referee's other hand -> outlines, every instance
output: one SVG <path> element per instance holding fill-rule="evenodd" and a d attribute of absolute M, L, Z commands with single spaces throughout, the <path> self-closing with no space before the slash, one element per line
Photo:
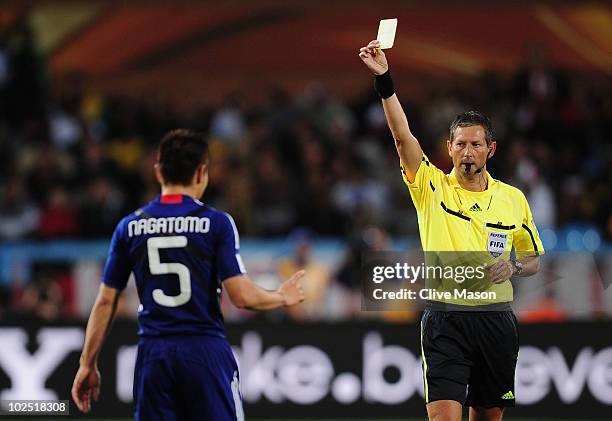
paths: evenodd
<path fill-rule="evenodd" d="M 515 271 L 515 267 L 510 261 L 504 260 L 500 260 L 487 267 L 488 269 L 491 281 L 495 284 L 500 284 L 511 278 Z"/>

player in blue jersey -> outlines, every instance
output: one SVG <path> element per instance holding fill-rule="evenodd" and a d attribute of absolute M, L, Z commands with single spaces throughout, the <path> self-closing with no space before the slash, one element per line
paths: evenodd
<path fill-rule="evenodd" d="M 208 145 L 202 136 L 189 130 L 179 129 L 168 133 L 161 141 L 155 171 L 156 177 L 161 185 L 161 196 L 120 221 L 113 235 L 100 289 L 88 322 L 79 368 L 72 387 L 72 396 L 80 411 L 89 412 L 92 398 L 98 400 L 100 392 L 100 375 L 97 365 L 97 358 L 114 317 L 119 296 L 133 271 L 141 304 L 138 313 L 140 338 L 134 377 L 135 420 L 204 420 L 219 421 L 244 419 L 238 385 L 238 369 L 230 347 L 224 335 L 224 325 L 220 307 L 221 292 L 224 287 L 236 307 L 254 310 L 267 310 L 300 303 L 305 298 L 299 281 L 305 272 L 299 271 L 282 283 L 277 291 L 267 291 L 256 286 L 248 277 L 239 253 L 239 236 L 232 217 L 198 201 L 208 185 Z"/>

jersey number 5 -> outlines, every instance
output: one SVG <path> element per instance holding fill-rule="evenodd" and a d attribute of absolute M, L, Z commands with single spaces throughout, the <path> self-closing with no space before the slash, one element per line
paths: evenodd
<path fill-rule="evenodd" d="M 187 237 L 183 236 L 171 236 L 169 237 L 152 237 L 147 240 L 147 248 L 148 252 L 149 268 L 152 275 L 173 274 L 178 275 L 180 289 L 180 293 L 175 296 L 169 296 L 164 293 L 162 289 L 155 289 L 152 294 L 154 301 L 160 305 L 168 307 L 175 307 L 183 305 L 189 301 L 191 297 L 191 282 L 190 273 L 188 267 L 180 263 L 161 263 L 160 258 L 159 249 L 168 248 L 182 248 L 187 246 L 188 242 Z"/>

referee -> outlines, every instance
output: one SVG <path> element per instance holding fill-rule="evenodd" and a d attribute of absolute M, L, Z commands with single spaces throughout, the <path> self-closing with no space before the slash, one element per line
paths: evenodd
<path fill-rule="evenodd" d="M 496 148 L 489 119 L 477 111 L 462 112 L 452 123 L 447 147 L 454 166 L 451 174 L 445 174 L 431 163 L 410 130 L 406 116 L 395 93 L 387 61 L 378 41 L 374 40 L 360 50 L 359 56 L 375 77 L 375 88 L 381 99 L 388 124 L 394 138 L 403 178 L 416 208 L 421 242 L 424 252 L 466 252 L 487 254 L 492 262 L 487 267 L 487 280 L 484 290 L 497 298 L 481 301 L 456 299 L 428 301 L 421 322 L 421 347 L 423 363 L 425 399 L 429 419 L 439 421 L 457 421 L 462 419 L 462 405 L 469 406 L 470 421 L 501 420 L 504 408 L 515 404 L 514 377 L 518 353 L 517 321 L 511 309 L 512 293 L 511 276 L 533 276 L 539 269 L 539 256 L 545 253 L 524 194 L 516 188 L 492 178 L 486 168 L 487 160 L 494 155 Z"/>

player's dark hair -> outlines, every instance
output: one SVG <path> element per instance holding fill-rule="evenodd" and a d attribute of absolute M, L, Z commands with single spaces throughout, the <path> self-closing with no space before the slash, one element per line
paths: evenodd
<path fill-rule="evenodd" d="M 194 131 L 189 129 L 175 129 L 165 134 L 160 143 L 158 153 L 158 161 L 164 182 L 170 184 L 187 185 L 191 184 L 194 174 L 199 166 L 203 164 L 208 164 L 209 156 L 208 143 L 203 134 Z"/>
<path fill-rule="evenodd" d="M 454 139 L 455 130 L 459 127 L 467 127 L 480 125 L 485 130 L 485 139 L 488 146 L 493 140 L 493 128 L 490 119 L 479 111 L 467 111 L 458 115 L 450 125 L 450 138 L 451 144 Z"/>

